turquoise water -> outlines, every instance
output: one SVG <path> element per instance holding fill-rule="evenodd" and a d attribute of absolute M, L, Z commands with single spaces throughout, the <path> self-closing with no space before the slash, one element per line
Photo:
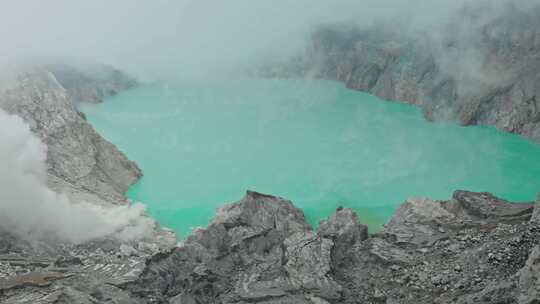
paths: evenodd
<path fill-rule="evenodd" d="M 129 198 L 148 204 L 150 213 L 164 225 L 175 229 L 182 239 L 194 227 L 207 225 L 221 204 L 239 200 L 247 189 L 286 197 L 302 208 L 312 224 L 326 217 L 340 205 L 358 210 L 361 222 L 369 224 L 371 231 L 376 231 L 388 220 L 399 204 L 409 197 L 416 196 L 446 199 L 457 189 L 492 192 L 506 199 L 518 201 L 534 200 L 540 189 L 540 147 L 520 137 L 500 132 L 490 127 L 463 127 L 449 123 L 430 123 L 425 120 L 418 109 L 409 105 L 382 101 L 368 94 L 347 90 L 341 84 L 325 81 L 289 80 L 232 80 L 223 82 L 169 86 L 165 85 L 144 86 L 107 99 L 103 104 L 81 106 L 89 120 L 99 132 L 114 143 L 141 166 L 145 175 L 128 193 Z"/>

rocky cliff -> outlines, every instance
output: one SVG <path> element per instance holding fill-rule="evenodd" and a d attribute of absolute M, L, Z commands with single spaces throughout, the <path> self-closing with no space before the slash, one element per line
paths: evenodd
<path fill-rule="evenodd" d="M 100 136 L 77 110 L 73 98 L 87 96 L 74 87 L 75 82 L 68 83 L 69 91 L 58 79 L 64 82 L 76 72 L 77 68 L 70 68 L 70 76 L 63 74 L 67 67 L 55 68 L 48 66 L 16 67 L 11 74 L 3 77 L 0 86 L 0 109 L 19 116 L 28 124 L 31 130 L 47 146 L 47 181 L 51 190 L 68 196 L 70 204 L 75 205 L 85 203 L 97 205 L 95 210 L 111 210 L 128 212 L 127 201 L 124 194 L 128 187 L 142 175 L 140 169 L 112 144 Z M 44 241 L 34 238 L 23 238 L 19 231 L 7 231 L 0 224 L 0 303 L 96 303 L 90 295 L 83 293 L 93 286 L 99 286 L 98 291 L 104 296 L 109 293 L 114 295 L 114 303 L 122 303 L 122 292 L 116 293 L 115 285 L 135 279 L 144 268 L 148 259 L 158 253 L 169 250 L 176 245 L 175 233 L 160 227 L 149 217 L 128 218 L 125 225 L 131 225 L 136 229 L 143 224 L 148 231 L 140 232 L 141 236 L 127 239 L 109 235 L 81 244 L 76 244 L 55 239 Z M 105 72 L 85 88 L 96 84 L 108 86 L 109 78 Z M 112 85 L 120 78 L 125 77 L 120 74 L 113 74 Z M 16 201 L 7 203 L 8 207 L 18 205 Z M 84 69 L 79 74 L 89 77 Z M 31 214 L 35 210 L 25 210 Z M 33 216 L 43 216 L 37 212 Z M 42 202 L 33 202 L 36 206 Z M 59 220 L 68 220 L 64 216 Z M 6 199 L 14 199 L 8 195 Z M 102 227 L 96 227 L 97 232 Z"/>
<path fill-rule="evenodd" d="M 89 93 L 88 99 L 76 86 L 79 80 L 89 77 L 85 72 L 79 72 L 83 76 L 75 77 L 76 69 L 63 66 L 52 68 L 48 66 L 34 67 L 18 71 L 16 75 L 8 84 L 4 84 L 0 94 L 0 108 L 11 114 L 15 114 L 21 117 L 47 146 L 47 161 L 50 185 L 53 189 L 74 196 L 92 196 L 92 201 L 101 201 L 123 203 L 125 200 L 123 195 L 131 184 L 138 180 L 142 173 L 140 169 L 113 145 L 101 137 L 85 119 L 84 115 L 76 110 L 73 95 L 81 101 L 95 102 L 94 95 Z M 109 78 L 106 72 L 103 76 L 83 86 L 84 91 L 98 83 L 108 83 Z M 123 77 L 113 72 L 112 79 L 113 84 Z M 66 89 L 59 79 L 66 83 L 70 89 Z M 72 77 L 76 79 L 67 81 Z"/>
<path fill-rule="evenodd" d="M 457 120 L 465 125 L 478 124 L 494 125 L 501 130 L 520 134 L 540 143 L 540 5 L 507 5 L 502 7 L 498 4 L 491 6 L 488 2 L 481 1 L 462 10 L 447 26 L 428 30 L 412 30 L 405 24 L 378 24 L 370 28 L 361 29 L 348 26 L 325 26 L 313 33 L 311 45 L 305 55 L 284 66 L 263 69 L 263 74 L 273 76 L 287 75 L 317 77 L 341 81 L 349 88 L 369 92 L 383 99 L 411 103 L 422 108 L 426 117 L 433 120 Z"/>

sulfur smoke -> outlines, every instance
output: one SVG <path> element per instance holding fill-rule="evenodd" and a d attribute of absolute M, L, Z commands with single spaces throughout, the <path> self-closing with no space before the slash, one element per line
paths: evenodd
<path fill-rule="evenodd" d="M 144 215 L 144 205 L 104 207 L 84 202 L 73 203 L 65 196 L 54 192 L 46 186 L 47 177 L 45 160 L 46 156 L 46 147 L 30 130 L 20 117 L 11 115 L 0 109 L 0 156 L 2 169 L 0 175 L 0 227 L 25 239 L 50 240 L 68 241 L 77 243 L 104 237 L 110 237 L 125 241 L 147 236 L 152 230 L 154 226 L 154 221 Z"/>

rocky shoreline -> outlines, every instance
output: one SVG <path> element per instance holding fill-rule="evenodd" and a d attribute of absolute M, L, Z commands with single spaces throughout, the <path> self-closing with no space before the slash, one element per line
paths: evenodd
<path fill-rule="evenodd" d="M 196 229 L 182 244 L 176 245 L 174 234 L 156 225 L 153 236 L 129 242 L 108 238 L 77 244 L 22 240 L 9 231 L 0 231 L 0 303 L 156 303 L 179 304 L 212 303 L 313 303 L 508 303 L 535 304 L 540 300 L 540 202 L 512 203 L 497 198 L 488 193 L 456 191 L 450 200 L 410 199 L 402 205 L 382 231 L 371 235 L 352 209 L 339 208 L 315 230 L 309 226 L 302 212 L 286 199 L 250 191 L 240 201 L 222 207 L 207 228 Z M 88 200 L 104 206 L 126 205 L 125 190 L 143 174 L 134 163 L 94 131 L 74 105 L 88 95 L 93 103 L 97 92 L 110 92 L 110 84 L 105 89 L 65 88 L 58 69 L 39 67 L 22 73 L 10 88 L 0 93 L 0 107 L 10 113 L 20 115 L 49 147 L 47 160 L 49 185 L 54 191 L 66 193 L 75 201 Z M 90 82 L 96 84 L 110 83 L 103 78 Z M 120 74 L 113 72 L 115 83 Z"/>
<path fill-rule="evenodd" d="M 426 30 L 413 30 L 405 23 L 385 23 L 366 28 L 342 25 L 324 26 L 313 33 L 310 45 L 305 53 L 282 65 L 268 65 L 259 70 L 258 74 L 268 77 L 314 77 L 340 81 L 351 89 L 368 92 L 386 100 L 414 104 L 423 110 L 425 117 L 431 120 L 448 120 L 457 121 L 464 125 L 491 125 L 501 130 L 522 135 L 540 144 L 540 4 L 519 6 L 509 3 L 501 9 L 498 2 L 491 4 L 487 1 L 479 1 L 458 12 L 445 27 L 434 29 L 428 26 Z"/>

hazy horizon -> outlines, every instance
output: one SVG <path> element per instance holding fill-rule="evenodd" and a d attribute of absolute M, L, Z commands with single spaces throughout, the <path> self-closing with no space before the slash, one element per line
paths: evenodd
<path fill-rule="evenodd" d="M 160 78 L 175 77 L 181 74 L 197 77 L 208 72 L 240 65 L 264 58 L 285 57 L 303 49 L 311 31 L 319 24 L 344 22 L 360 25 L 368 25 L 379 20 L 405 20 L 404 24 L 415 25 L 427 29 L 441 23 L 457 9 L 473 0 L 423 0 L 412 3 L 402 0 L 366 1 L 342 0 L 327 2 L 317 2 L 306 0 L 292 1 L 280 0 L 271 2 L 242 0 L 230 2 L 215 1 L 167 0 L 142 1 L 116 0 L 111 1 L 99 0 L 88 2 L 64 0 L 41 1 L 37 0 L 10 2 L 0 13 L 0 18 L 4 25 L 0 30 L 4 46 L 0 52 L 0 63 L 24 62 L 54 59 L 93 61 L 112 64 L 143 78 Z"/>

